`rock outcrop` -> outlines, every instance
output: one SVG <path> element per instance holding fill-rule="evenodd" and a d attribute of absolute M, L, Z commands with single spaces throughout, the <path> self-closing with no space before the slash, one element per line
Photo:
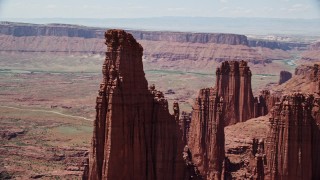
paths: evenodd
<path fill-rule="evenodd" d="M 222 97 L 225 103 L 224 103 L 226 115 L 224 116 L 226 126 L 240 122 L 246 121 L 254 116 L 254 98 L 252 93 L 251 84 L 251 77 L 252 75 L 250 70 L 245 61 L 227 61 L 222 63 L 222 64 L 216 71 L 216 88 L 218 96 Z"/>
<path fill-rule="evenodd" d="M 295 75 L 289 80 L 285 83 L 272 87 L 272 91 L 278 94 L 286 94 L 296 92 L 300 92 L 313 94 L 314 93 L 319 94 L 320 92 L 320 81 L 319 64 L 318 62 L 314 64 L 299 65 L 295 70 Z"/>
<path fill-rule="evenodd" d="M 299 179 L 319 179 L 319 159 L 318 154 L 319 150 L 319 108 L 318 99 L 315 99 L 313 95 L 306 95 L 298 93 L 295 93 L 290 95 L 284 96 L 280 102 L 276 104 L 276 105 L 271 113 L 270 124 L 270 131 L 268 135 L 266 152 L 267 156 L 268 169 L 270 172 L 270 179 L 288 179 L 292 180 Z"/>
<path fill-rule="evenodd" d="M 219 180 L 224 178 L 223 164 L 225 155 L 224 128 L 224 117 L 225 113 L 224 108 L 223 98 L 219 96 L 215 89 L 211 88 L 201 89 L 194 105 L 193 108 L 188 145 L 190 149 L 192 156 L 192 160 L 195 165 L 204 179 L 215 179 Z"/>
<path fill-rule="evenodd" d="M 174 115 L 171 115 L 168 110 L 168 102 L 164 98 L 163 93 L 157 91 L 153 85 L 148 89 L 147 81 L 143 70 L 142 57 L 143 48 L 136 41 L 132 35 L 120 30 L 108 30 L 105 35 L 108 48 L 105 61 L 103 65 L 103 80 L 100 86 L 99 94 L 96 101 L 96 118 L 94 122 L 94 131 L 93 135 L 89 166 L 89 179 L 137 179 L 141 180 L 166 179 L 166 180 L 183 179 L 183 170 L 184 164 L 182 156 L 183 148 L 180 135 L 178 129 L 179 108 L 177 103 L 174 104 Z"/>
<path fill-rule="evenodd" d="M 299 76 L 307 75 L 311 73 L 309 72 L 311 72 L 313 68 L 312 66 L 305 65 L 301 65 L 295 68 L 295 70 L 294 75 Z"/>
<path fill-rule="evenodd" d="M 275 94 L 271 94 L 269 90 L 262 90 L 259 96 L 254 98 L 254 116 L 255 118 L 260 116 L 264 116 L 264 115 L 268 114 L 271 109 L 275 104 L 275 103 L 279 101 L 281 99 Z"/>
<path fill-rule="evenodd" d="M 280 78 L 278 84 L 280 85 L 286 82 L 292 78 L 292 73 L 291 73 L 287 71 L 281 71 L 280 74 Z"/>
<path fill-rule="evenodd" d="M 319 64 L 314 64 L 314 65 L 311 72 L 310 76 L 310 80 L 311 80 L 313 84 L 312 86 L 312 90 L 313 92 L 319 94 L 320 96 L 320 69 Z"/>

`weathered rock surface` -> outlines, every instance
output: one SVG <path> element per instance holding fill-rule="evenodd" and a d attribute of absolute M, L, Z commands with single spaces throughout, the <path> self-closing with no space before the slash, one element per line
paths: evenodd
<path fill-rule="evenodd" d="M 96 113 L 96 119 L 94 122 L 94 131 L 89 166 L 89 179 L 137 179 L 141 180 L 152 179 L 183 179 L 183 170 L 184 164 L 182 156 L 182 141 L 178 134 L 179 126 L 178 128 L 179 108 L 177 103 L 174 104 L 174 115 L 171 115 L 168 110 L 168 103 L 161 92 L 157 91 L 154 86 L 148 87 L 143 70 L 142 59 L 142 54 L 143 48 L 136 41 L 132 35 L 120 30 L 110 30 L 105 34 L 108 47 L 106 55 L 106 59 L 103 66 L 103 81 L 100 86 L 99 94 L 97 98 Z"/>
<path fill-rule="evenodd" d="M 280 78 L 278 84 L 280 85 L 286 82 L 292 78 L 292 74 L 290 72 L 286 71 L 281 71 L 280 74 Z"/>
<path fill-rule="evenodd" d="M 237 123 L 238 122 L 243 122 L 253 117 L 254 115 L 254 98 L 252 93 L 251 84 L 251 77 L 252 75 L 250 69 L 247 65 L 247 62 L 243 61 L 237 62 L 239 61 L 227 61 L 222 63 L 222 64 L 216 71 L 216 87 L 218 95 L 222 97 L 223 99 L 226 112 L 224 119 L 225 119 L 225 126 Z"/>
<path fill-rule="evenodd" d="M 215 89 L 211 88 L 201 89 L 193 107 L 192 118 L 189 137 L 188 145 L 190 149 L 192 156 L 192 160 L 195 165 L 204 179 L 215 179 L 219 180 L 224 178 L 224 173 L 223 164 L 225 155 L 224 145 L 225 147 L 224 132 L 224 115 L 225 115 L 223 98 L 219 96 Z"/>
<path fill-rule="evenodd" d="M 315 99 L 313 95 L 306 95 L 298 93 L 294 93 L 283 97 L 280 103 L 277 103 L 271 114 L 270 123 L 270 132 L 268 133 L 266 155 L 267 153 L 267 159 L 268 169 L 270 173 L 270 179 L 316 179 L 320 178 L 318 170 L 319 166 L 319 159 L 318 154 L 319 150 L 319 99 Z"/>

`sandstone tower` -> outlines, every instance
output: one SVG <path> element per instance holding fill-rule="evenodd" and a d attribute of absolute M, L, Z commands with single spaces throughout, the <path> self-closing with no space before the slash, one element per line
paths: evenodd
<path fill-rule="evenodd" d="M 94 122 L 94 130 L 91 149 L 89 167 L 89 179 L 94 180 L 106 179 L 111 180 L 139 179 L 140 180 L 168 180 L 183 179 L 183 173 L 184 163 L 182 157 L 183 148 L 180 142 L 182 140 L 178 132 L 179 110 L 177 102 L 174 106 L 174 115 L 171 115 L 168 110 L 168 103 L 161 92 L 157 91 L 154 86 L 148 87 L 143 69 L 142 58 L 143 47 L 129 34 L 121 30 L 110 30 L 105 33 L 106 43 L 108 47 L 105 60 L 102 71 L 103 77 L 98 96 L 96 100 L 96 118 Z"/>

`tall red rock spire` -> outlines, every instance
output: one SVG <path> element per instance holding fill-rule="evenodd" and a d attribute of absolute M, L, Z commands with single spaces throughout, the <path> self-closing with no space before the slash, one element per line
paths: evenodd
<path fill-rule="evenodd" d="M 219 96 L 223 97 L 225 103 L 224 105 L 226 109 L 225 121 L 225 125 L 229 125 L 234 124 L 238 122 L 243 122 L 253 117 L 254 115 L 254 98 L 252 93 L 251 84 L 251 77 L 252 75 L 246 61 L 225 61 L 216 71 L 217 80 L 216 81 L 216 89 Z"/>
<path fill-rule="evenodd" d="M 224 145 L 225 147 L 224 130 L 224 120 L 223 99 L 218 96 L 215 90 L 211 88 L 201 89 L 194 105 L 193 108 L 188 145 L 192 154 L 192 160 L 195 165 L 204 179 L 216 179 L 218 180 L 223 179 L 223 162 L 225 158 L 225 152 Z"/>
<path fill-rule="evenodd" d="M 148 87 L 143 69 L 142 58 L 143 49 L 131 35 L 121 30 L 110 30 L 105 33 L 106 43 L 108 47 L 105 61 L 103 65 L 103 80 L 100 86 L 99 94 L 96 101 L 96 118 L 94 122 L 94 129 L 89 166 L 89 179 L 95 180 L 102 179 L 108 179 L 113 180 L 117 179 L 162 180 L 166 180 L 183 179 L 183 168 L 184 166 L 182 156 L 183 148 L 179 141 L 182 141 L 177 132 L 178 128 L 179 107 L 177 103 L 174 104 L 174 115 L 171 115 L 168 110 L 168 103 L 161 92 L 157 91 L 154 86 Z"/>

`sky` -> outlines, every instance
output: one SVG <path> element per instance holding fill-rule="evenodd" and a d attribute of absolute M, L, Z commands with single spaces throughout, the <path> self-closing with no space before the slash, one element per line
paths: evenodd
<path fill-rule="evenodd" d="M 0 19 L 13 18 L 144 18 L 170 16 L 197 17 L 255 17 L 278 18 L 296 18 L 311 19 L 320 18 L 320 0 L 112 0 L 54 0 L 0 0 Z"/>

